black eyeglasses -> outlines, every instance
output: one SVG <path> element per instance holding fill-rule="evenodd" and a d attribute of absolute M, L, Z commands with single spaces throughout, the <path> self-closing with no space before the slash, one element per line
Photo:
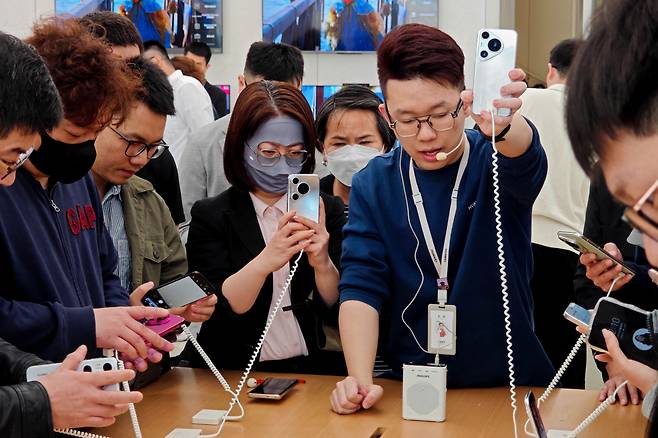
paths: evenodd
<path fill-rule="evenodd" d="M 634 206 L 626 209 L 624 213 L 624 219 L 634 228 L 643 234 L 648 236 L 655 240 L 658 240 L 658 210 L 651 201 L 658 187 L 658 180 L 656 180 L 648 190 L 642 196 Z"/>
<path fill-rule="evenodd" d="M 131 140 L 127 138 L 117 130 L 111 126 L 108 126 L 111 130 L 127 143 L 125 151 L 125 155 L 131 158 L 137 157 L 145 151 L 147 154 L 147 158 L 151 160 L 157 158 L 163 154 L 165 150 L 170 147 L 162 140 L 156 143 L 149 144 L 139 141 Z"/>
<path fill-rule="evenodd" d="M 451 130 L 454 126 L 455 120 L 463 106 L 463 102 L 460 97 L 455 111 L 441 114 L 436 114 L 415 118 L 411 118 L 407 120 L 397 120 L 389 124 L 390 128 L 394 130 L 398 137 L 402 138 L 413 137 L 417 136 L 421 128 L 423 123 L 427 123 L 430 128 L 437 132 L 442 132 Z"/>

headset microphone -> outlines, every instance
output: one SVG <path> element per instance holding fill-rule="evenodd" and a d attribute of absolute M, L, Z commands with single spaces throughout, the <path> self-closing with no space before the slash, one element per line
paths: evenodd
<path fill-rule="evenodd" d="M 447 160 L 448 156 L 460 148 L 463 142 L 465 135 L 463 134 L 460 141 L 457 146 L 448 152 L 438 152 L 435 156 L 436 160 L 439 161 L 443 161 Z"/>

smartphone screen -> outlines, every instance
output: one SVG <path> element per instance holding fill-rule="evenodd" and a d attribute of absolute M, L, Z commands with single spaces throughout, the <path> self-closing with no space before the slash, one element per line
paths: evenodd
<path fill-rule="evenodd" d="M 297 379 L 275 378 L 270 378 L 250 391 L 251 394 L 278 395 L 282 395 L 297 383 Z"/>
<path fill-rule="evenodd" d="M 149 291 L 142 300 L 143 304 L 148 306 L 166 308 L 181 307 L 203 298 L 215 292 L 210 282 L 201 274 L 195 271 L 184 277 L 158 287 Z"/>
<path fill-rule="evenodd" d="M 648 318 L 647 313 L 626 307 L 611 299 L 601 299 L 598 304 L 593 320 L 588 342 L 593 347 L 605 351 L 606 345 L 602 330 L 607 329 L 614 333 L 618 340 L 621 349 L 627 357 L 645 364 L 651 367 L 656 367 L 658 362 L 648 326 Z"/>
<path fill-rule="evenodd" d="M 535 396 L 530 390 L 525 397 L 525 402 L 527 414 L 535 430 L 535 432 L 539 438 L 547 438 L 547 433 L 544 426 L 537 406 Z"/>

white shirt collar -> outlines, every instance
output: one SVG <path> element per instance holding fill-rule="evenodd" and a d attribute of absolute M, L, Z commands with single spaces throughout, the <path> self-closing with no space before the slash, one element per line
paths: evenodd
<path fill-rule="evenodd" d="M 266 210 L 271 207 L 273 207 L 284 213 L 287 211 L 287 200 L 285 195 L 281 196 L 281 197 L 275 204 L 271 206 L 266 203 L 259 198 L 251 192 L 249 194 L 252 200 L 257 216 L 262 219 Z"/>

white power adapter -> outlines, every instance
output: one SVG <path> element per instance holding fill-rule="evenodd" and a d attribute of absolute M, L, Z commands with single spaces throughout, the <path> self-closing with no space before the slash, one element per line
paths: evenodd
<path fill-rule="evenodd" d="M 202 409 L 192 417 L 192 424 L 215 425 L 219 425 L 224 417 L 228 411 L 224 410 Z"/>
<path fill-rule="evenodd" d="M 403 364 L 403 418 L 407 420 L 412 420 L 442 422 L 446 419 L 447 365 L 411 365 Z"/>
<path fill-rule="evenodd" d="M 201 429 L 193 429 L 177 428 L 164 437 L 166 438 L 195 438 L 199 437 L 202 431 Z"/>

